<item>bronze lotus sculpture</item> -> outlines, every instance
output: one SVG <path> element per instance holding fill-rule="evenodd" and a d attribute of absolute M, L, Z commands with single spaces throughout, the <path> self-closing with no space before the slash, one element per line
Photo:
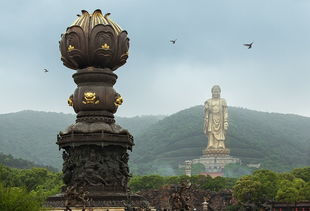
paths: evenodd
<path fill-rule="evenodd" d="M 113 71 L 124 64 L 125 64 L 128 57 L 129 39 L 127 36 L 127 32 L 123 30 L 109 18 L 109 15 L 102 15 L 101 11 L 97 10 L 91 15 L 86 11 L 82 9 L 82 15 L 78 17 L 70 27 L 68 27 L 66 33 L 61 36 L 60 47 L 61 55 L 61 59 L 66 67 L 76 70 L 86 68 L 91 66 L 97 68 L 108 68 Z"/>
<path fill-rule="evenodd" d="M 77 85 L 75 92 L 68 98 L 68 103 L 77 114 L 76 122 L 58 134 L 57 143 L 63 151 L 63 173 L 64 187 L 62 193 L 48 198 L 46 205 L 53 207 L 122 207 L 130 195 L 132 207 L 147 207 L 147 202 L 137 195 L 128 193 L 127 183 L 130 176 L 128 164 L 129 156 L 127 151 L 132 149 L 134 139 L 128 131 L 115 123 L 114 114 L 123 101 L 121 95 L 114 90 L 113 86 L 116 82 L 118 76 L 112 72 L 125 63 L 128 57 L 129 39 L 126 32 L 109 18 L 109 14 L 103 15 L 101 11 L 97 10 L 90 14 L 83 9 L 82 13 L 66 31 L 61 37 L 60 43 L 61 59 L 66 67 L 76 70 L 72 77 Z"/>

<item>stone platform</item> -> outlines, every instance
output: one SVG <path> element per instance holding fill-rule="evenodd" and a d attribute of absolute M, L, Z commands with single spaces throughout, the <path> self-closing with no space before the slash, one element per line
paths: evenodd
<path fill-rule="evenodd" d="M 91 208 L 86 208 L 85 211 L 125 211 L 125 208 L 123 207 L 95 207 Z M 54 208 L 48 209 L 48 208 L 44 210 L 49 211 L 63 211 L 66 209 L 64 208 Z M 81 208 L 75 207 L 77 208 L 69 208 L 73 211 L 82 211 L 82 208 Z"/>
<path fill-rule="evenodd" d="M 124 207 L 94 207 L 90 208 L 86 208 L 85 211 L 124 211 L 127 209 Z M 50 208 L 52 209 L 47 208 L 43 210 L 48 211 L 63 211 L 66 209 L 64 208 Z M 83 209 L 84 208 L 75 207 L 73 208 L 69 208 L 73 211 L 82 211 Z M 138 211 L 146 211 L 146 209 L 141 209 Z M 156 211 L 156 209 L 148 209 L 151 211 Z"/>
<path fill-rule="evenodd" d="M 223 172 L 224 167 L 228 164 L 235 163 L 240 163 L 240 159 L 238 158 L 233 157 L 228 154 L 230 154 L 230 150 L 228 149 L 205 149 L 204 148 L 202 157 L 195 159 L 192 160 L 192 164 L 196 164 L 199 163 L 204 165 L 205 167 L 205 171 L 208 172 Z"/>
<path fill-rule="evenodd" d="M 127 209 L 124 207 L 94 207 L 90 208 L 86 208 L 85 211 L 124 211 Z M 52 209 L 47 208 L 43 210 L 48 211 L 63 211 L 66 209 L 64 208 L 50 208 Z M 75 207 L 73 208 L 69 208 L 73 211 L 82 211 L 83 209 L 84 208 Z M 149 209 L 151 211 L 156 211 L 156 209 L 151 209 L 153 208 Z M 146 211 L 146 209 L 140 209 L 140 211 Z"/>
<path fill-rule="evenodd" d="M 126 209 L 123 207 L 129 206 L 133 208 L 138 208 L 141 210 L 149 208 L 149 204 L 143 197 L 136 194 L 130 194 L 129 196 L 123 193 L 109 193 L 105 192 L 99 193 L 95 193 L 93 192 L 87 196 L 88 200 L 83 202 L 81 201 L 75 201 L 73 206 L 69 205 L 70 209 L 75 210 L 82 210 L 83 206 L 88 208 L 84 211 L 90 210 L 95 211 L 100 210 L 108 211 L 106 210 L 112 211 L 112 210 L 116 211 L 120 211 Z M 48 198 L 45 202 L 44 206 L 50 211 L 59 210 L 65 210 L 66 204 L 66 198 L 64 193 L 60 193 L 53 196 L 48 197 Z"/>

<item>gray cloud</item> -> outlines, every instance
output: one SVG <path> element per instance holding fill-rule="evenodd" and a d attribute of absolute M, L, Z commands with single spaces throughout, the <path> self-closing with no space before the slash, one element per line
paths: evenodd
<path fill-rule="evenodd" d="M 111 18 L 120 24 L 130 35 L 130 56 L 127 64 L 115 72 L 120 76 L 115 87 L 126 100 L 119 110 L 118 115 L 127 116 L 146 114 L 169 114 L 194 105 L 201 104 L 210 96 L 210 89 L 215 83 L 222 86 L 222 94 L 231 105 L 266 111 L 293 113 L 310 116 L 309 84 L 310 30 L 308 25 L 310 4 L 309 0 L 262 0 L 258 1 L 236 0 L 207 1 L 203 0 L 187 1 L 174 0 L 166 1 L 135 0 L 103 1 L 99 0 L 88 2 L 79 0 L 75 1 L 48 0 L 42 1 L 3 1 L 0 17 L 2 21 L 0 45 L 0 72 L 2 97 L 6 101 L 0 105 L 0 113 L 12 112 L 24 109 L 30 109 L 63 112 L 73 112 L 66 104 L 66 98 L 76 89 L 71 77 L 72 71 L 61 65 L 58 43 L 60 36 L 73 21 L 82 8 L 91 12 L 98 8 L 112 13 Z M 248 50 L 241 44 L 254 41 L 254 49 Z M 178 38 L 176 45 L 170 45 L 168 40 Z M 47 68 L 51 71 L 47 74 L 42 73 L 42 68 Z"/>

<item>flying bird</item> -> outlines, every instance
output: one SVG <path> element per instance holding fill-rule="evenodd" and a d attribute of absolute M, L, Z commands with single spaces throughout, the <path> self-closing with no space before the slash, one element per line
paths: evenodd
<path fill-rule="evenodd" d="M 169 41 L 173 44 L 175 44 L 177 39 L 173 40 L 171 40 Z"/>
<path fill-rule="evenodd" d="M 82 15 L 78 14 L 76 15 L 79 17 Z"/>
<path fill-rule="evenodd" d="M 249 44 L 242 44 L 247 47 L 248 47 L 248 49 L 252 48 L 252 46 L 254 42 L 253 42 Z"/>
<path fill-rule="evenodd" d="M 47 73 L 49 71 L 46 69 L 44 69 L 44 72 Z"/>

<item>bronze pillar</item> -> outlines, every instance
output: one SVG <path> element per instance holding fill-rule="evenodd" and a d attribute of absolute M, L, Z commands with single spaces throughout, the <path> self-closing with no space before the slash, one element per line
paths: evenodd
<path fill-rule="evenodd" d="M 66 67 L 76 70 L 72 77 L 77 85 L 75 92 L 69 97 L 68 102 L 77 114 L 76 123 L 70 126 L 65 130 L 60 132 L 57 137 L 57 143 L 63 151 L 63 179 L 65 186 L 60 194 L 48 198 L 46 205 L 53 207 L 125 207 L 129 199 L 132 207 L 147 207 L 147 202 L 137 195 L 130 194 L 127 187 L 127 183 L 130 176 L 128 164 L 129 155 L 127 151 L 132 149 L 134 139 L 128 131 L 115 123 L 114 114 L 123 101 L 121 95 L 116 92 L 113 87 L 117 79 L 117 75 L 113 72 L 125 63 L 128 57 L 129 39 L 126 32 L 109 18 L 109 13 L 103 15 L 99 9 L 91 15 L 85 10 L 61 36 L 60 44 L 61 59 Z"/>

